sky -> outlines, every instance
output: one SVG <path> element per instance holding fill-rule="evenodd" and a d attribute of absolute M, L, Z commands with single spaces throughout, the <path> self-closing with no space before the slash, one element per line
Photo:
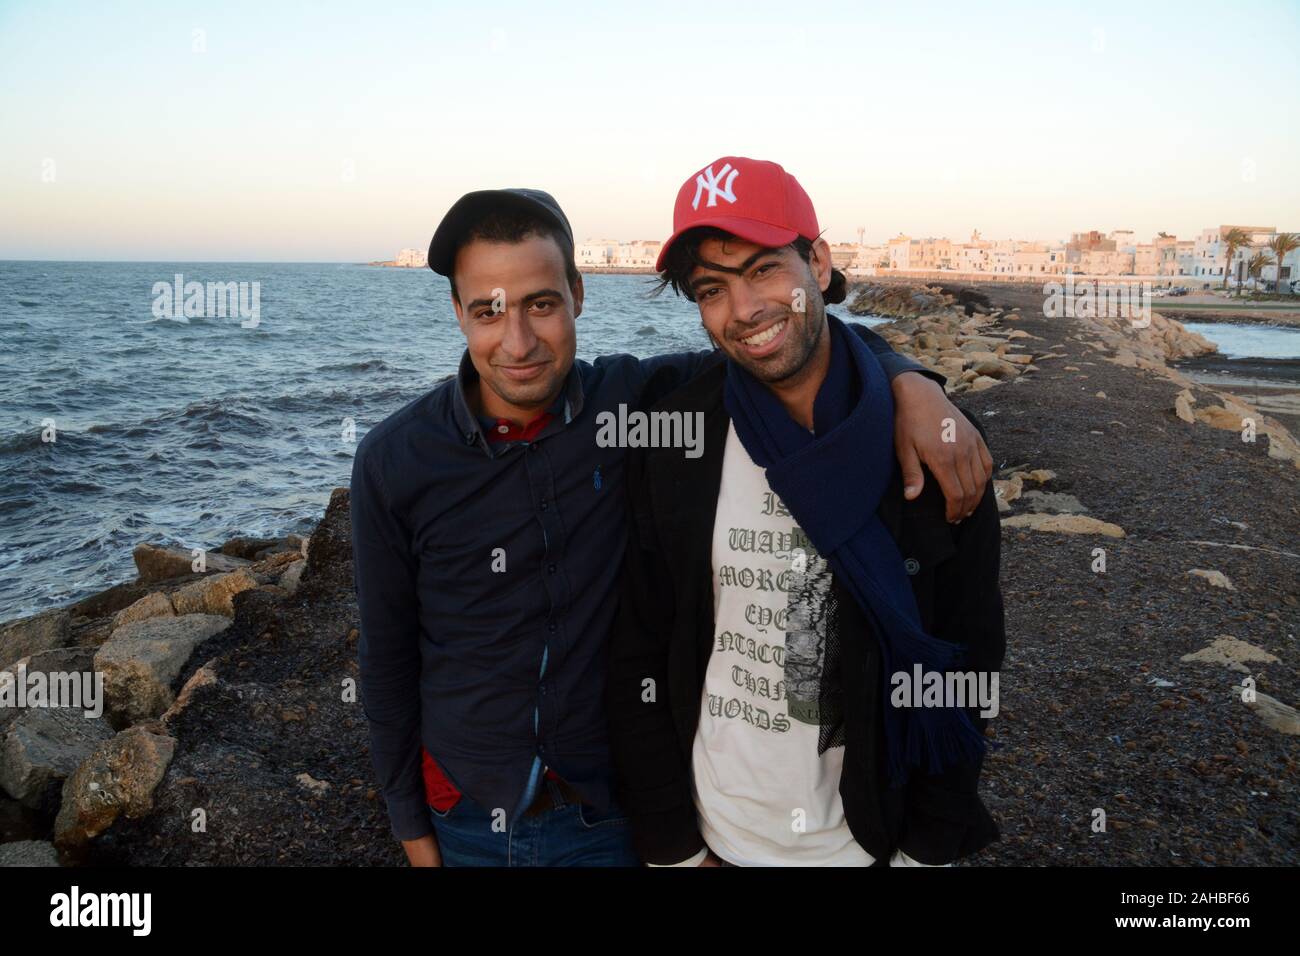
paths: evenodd
<path fill-rule="evenodd" d="M 778 161 L 807 188 L 828 240 L 853 241 L 860 226 L 871 243 L 897 235 L 1056 240 L 1076 231 L 1130 229 L 1144 242 L 1161 229 L 1184 238 L 1224 222 L 1300 229 L 1300 2 L 894 2 L 564 3 L 84 2 L 0 0 L 0 259 L 219 261 L 370 261 L 426 244 L 443 213 L 464 191 L 533 185 L 557 196 L 579 237 L 664 239 L 671 231 L 671 206 L 680 183 L 723 154 Z"/>

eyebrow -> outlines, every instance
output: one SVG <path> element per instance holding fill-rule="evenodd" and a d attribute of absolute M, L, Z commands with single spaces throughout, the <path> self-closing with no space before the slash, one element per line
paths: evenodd
<path fill-rule="evenodd" d="M 749 257 L 737 267 L 729 267 L 699 259 L 697 264 L 704 268 L 720 272 L 741 275 L 766 255 L 775 255 L 779 253 L 779 249 L 765 248 L 758 251 Z M 717 281 L 716 277 L 706 275 L 698 277 L 689 283 L 689 288 L 694 291 L 708 282 Z"/>
<path fill-rule="evenodd" d="M 524 305 L 527 305 L 538 299 L 547 297 L 562 298 L 562 294 L 557 290 L 548 288 L 536 291 L 527 295 L 521 300 Z M 477 309 L 482 306 L 492 305 L 495 301 L 495 297 L 483 297 L 471 301 L 467 306 L 467 310 L 472 311 Z"/>

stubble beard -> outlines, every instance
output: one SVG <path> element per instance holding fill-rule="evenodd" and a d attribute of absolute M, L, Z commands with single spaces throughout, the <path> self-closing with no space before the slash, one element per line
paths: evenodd
<path fill-rule="evenodd" d="M 506 403 L 517 408 L 543 408 L 551 403 L 558 394 L 562 384 L 561 378 L 552 370 L 548 370 L 541 381 L 528 383 L 514 383 L 504 379 L 495 377 L 488 383 L 493 392 Z"/>
<path fill-rule="evenodd" d="M 780 353 L 759 359 L 751 359 L 737 342 L 738 350 L 734 353 L 729 352 L 730 357 L 753 376 L 757 380 L 769 385 L 781 385 L 797 378 L 813 357 L 825 329 L 824 308 L 820 302 L 814 303 L 810 301 L 805 313 L 798 313 L 786 307 L 784 317 L 790 327 Z M 766 315 L 763 321 L 768 321 L 771 317 Z"/>

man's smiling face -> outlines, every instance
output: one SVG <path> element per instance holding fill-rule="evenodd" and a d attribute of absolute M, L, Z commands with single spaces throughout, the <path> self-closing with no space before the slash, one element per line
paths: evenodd
<path fill-rule="evenodd" d="M 699 243 L 698 258 L 703 261 L 693 269 L 687 281 L 699 309 L 703 325 L 722 350 L 757 379 L 771 384 L 784 383 L 807 365 L 826 330 L 824 305 L 821 293 L 831 281 L 829 248 L 822 239 L 815 242 L 810 263 L 805 261 L 791 247 L 767 248 L 739 238 L 709 238 Z"/>
<path fill-rule="evenodd" d="M 524 422 L 538 415 L 557 397 L 573 363 L 576 350 L 576 317 L 581 313 L 583 292 L 581 278 L 571 290 L 567 279 L 564 253 L 552 238 L 530 235 L 517 242 L 500 242 L 478 239 L 468 242 L 457 252 L 454 271 L 456 293 L 453 302 L 472 362 L 480 377 L 480 398 L 485 414 Z"/>

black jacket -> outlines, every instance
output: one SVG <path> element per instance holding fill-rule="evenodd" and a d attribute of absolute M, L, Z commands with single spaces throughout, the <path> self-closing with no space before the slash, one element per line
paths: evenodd
<path fill-rule="evenodd" d="M 691 759 L 706 668 L 714 640 L 711 542 L 729 420 L 723 401 L 725 363 L 719 362 L 657 404 L 653 410 L 705 412 L 703 456 L 692 460 L 673 447 L 636 449 L 627 458 L 628 536 L 619 610 L 613 631 L 607 701 L 617 793 L 630 818 L 635 846 L 645 862 L 670 865 L 690 857 L 702 847 L 692 798 Z M 903 790 L 890 790 L 885 780 L 881 654 L 869 620 L 839 580 L 832 582 L 839 600 L 845 753 L 839 790 L 851 834 L 883 866 L 897 847 L 923 864 L 940 865 L 974 853 L 1000 837 L 997 826 L 977 795 L 979 765 L 939 775 L 916 775 Z M 944 498 L 936 480 L 926 469 L 923 493 L 913 501 L 904 500 L 898 464 L 878 511 L 904 557 L 920 563 L 910 578 L 924 627 L 932 636 L 968 646 L 964 670 L 999 671 L 1005 646 L 1003 606 L 999 587 L 1000 525 L 991 481 L 975 514 L 954 526 L 946 522 Z M 981 731 L 987 723 L 974 706 L 967 711 Z M 983 436 L 980 423 L 963 411 Z"/>

